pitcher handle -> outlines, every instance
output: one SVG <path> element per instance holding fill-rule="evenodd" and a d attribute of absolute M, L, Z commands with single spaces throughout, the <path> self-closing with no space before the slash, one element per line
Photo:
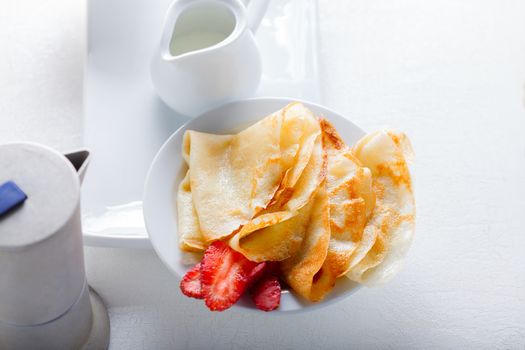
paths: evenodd
<path fill-rule="evenodd" d="M 247 21 L 247 25 L 254 34 L 256 32 L 266 12 L 270 0 L 248 0 L 248 3 L 246 7 Z"/>

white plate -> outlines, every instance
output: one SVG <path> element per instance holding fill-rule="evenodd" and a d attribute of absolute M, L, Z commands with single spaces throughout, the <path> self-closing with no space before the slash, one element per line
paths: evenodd
<path fill-rule="evenodd" d="M 149 65 L 151 57 L 160 38 L 165 15 L 172 0 L 88 0 L 88 56 L 86 60 L 85 89 L 84 145 L 91 150 L 92 158 L 82 189 L 82 204 L 84 243 L 88 245 L 122 247 L 145 247 L 149 246 L 142 215 L 142 191 L 147 170 L 158 149 L 168 137 L 188 119 L 172 111 L 157 97 L 150 80 Z M 317 59 L 317 0 L 281 0 L 272 1 L 256 35 L 263 59 L 263 77 L 257 96 L 271 95 L 286 96 L 311 100 L 319 102 L 319 85 Z"/>
<path fill-rule="evenodd" d="M 189 129 L 205 132 L 216 133 L 228 133 L 237 132 L 273 112 L 282 108 L 292 100 L 282 98 L 260 98 L 234 102 L 221 106 L 202 115 L 190 121 L 177 130 L 163 145 L 154 159 L 147 176 L 144 190 L 143 207 L 145 221 L 150 240 L 159 257 L 170 270 L 179 278 L 191 267 L 183 263 L 181 252 L 178 247 L 176 200 L 176 190 L 187 169 L 181 155 L 181 148 L 184 132 Z M 326 305 L 349 295 L 357 289 L 359 285 L 345 278 L 340 278 L 336 286 L 323 302 L 314 304 L 308 303 L 291 293 L 283 293 L 279 310 L 283 312 L 307 310 Z M 347 144 L 351 145 L 364 135 L 364 131 L 354 124 L 337 113 L 326 108 L 309 102 L 302 102 L 317 115 L 325 117 L 334 124 Z M 237 305 L 242 308 L 254 309 L 253 304 L 248 300 L 241 300 Z"/>

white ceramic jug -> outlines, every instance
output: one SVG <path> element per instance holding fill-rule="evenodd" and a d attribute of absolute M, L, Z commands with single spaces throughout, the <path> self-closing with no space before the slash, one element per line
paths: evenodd
<path fill-rule="evenodd" d="M 164 102 L 176 111 L 188 116 L 195 116 L 218 104 L 252 95 L 256 90 L 260 81 L 262 70 L 261 57 L 253 35 L 265 13 L 269 0 L 251 0 L 246 8 L 240 0 L 176 0 L 169 8 L 160 43 L 152 59 L 151 66 L 151 75 L 154 87 Z"/>
<path fill-rule="evenodd" d="M 84 266 L 80 209 L 80 185 L 88 163 L 89 152 L 84 150 L 63 155 L 47 147 L 30 143 L 0 144 L 0 349 L 106 349 L 109 342 L 109 320 L 103 303 L 87 284 Z"/>

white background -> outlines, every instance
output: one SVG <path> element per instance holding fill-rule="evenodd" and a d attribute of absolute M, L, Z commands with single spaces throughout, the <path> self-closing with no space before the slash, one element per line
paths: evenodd
<path fill-rule="evenodd" d="M 438 348 L 525 349 L 525 1 L 516 0 L 376 1 L 362 0 L 342 1 L 320 0 L 321 81 L 325 104 L 369 130 L 388 125 L 404 130 L 411 137 L 417 156 L 415 166 L 418 217 L 416 238 L 404 269 L 393 282 L 380 289 L 363 289 L 343 302 L 312 313 L 285 316 L 239 312 L 209 313 L 200 303 L 180 296 L 177 283 L 152 251 L 86 248 L 88 279 L 108 303 L 111 320 L 111 349 L 211 349 L 244 348 L 259 349 Z M 85 51 L 85 2 L 68 0 L 28 1 L 0 0 L 0 142 L 19 140 L 39 141 L 65 151 L 82 145 L 82 79 Z"/>

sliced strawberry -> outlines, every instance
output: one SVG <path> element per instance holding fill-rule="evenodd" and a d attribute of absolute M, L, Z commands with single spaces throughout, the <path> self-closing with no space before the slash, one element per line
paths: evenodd
<path fill-rule="evenodd" d="M 266 262 L 261 262 L 254 267 L 250 273 L 248 277 L 248 287 L 249 287 L 257 282 L 263 275 L 267 273 L 268 263 Z"/>
<path fill-rule="evenodd" d="M 180 288 L 183 294 L 187 296 L 203 300 L 204 296 L 201 284 L 201 263 L 198 263 L 189 271 L 185 274 L 180 284 Z"/>
<path fill-rule="evenodd" d="M 276 276 L 270 275 L 266 275 L 254 286 L 252 298 L 257 308 L 264 311 L 270 311 L 274 310 L 279 307 L 281 294 L 281 286 Z"/>
<path fill-rule="evenodd" d="M 257 283 L 263 276 L 270 275 L 278 276 L 279 272 L 279 262 L 275 261 L 267 261 L 259 263 L 252 271 L 252 273 L 249 277 L 249 287 Z"/>
<path fill-rule="evenodd" d="M 259 264 L 251 261 L 246 258 L 241 254 L 232 249 L 225 242 L 217 241 L 210 245 L 204 254 L 203 260 L 201 262 L 201 282 L 206 304 L 211 311 L 221 311 L 227 309 L 237 302 L 246 289 L 252 277 L 258 274 L 254 270 L 263 268 L 258 267 Z"/>
<path fill-rule="evenodd" d="M 279 262 L 275 261 L 267 261 L 266 264 L 266 273 L 269 274 L 276 276 L 280 275 L 279 274 L 280 269 Z"/>

